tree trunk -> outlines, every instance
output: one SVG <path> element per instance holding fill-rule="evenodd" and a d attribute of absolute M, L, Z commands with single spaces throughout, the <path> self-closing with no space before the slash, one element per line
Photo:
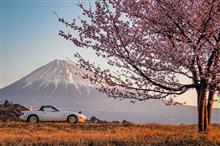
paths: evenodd
<path fill-rule="evenodd" d="M 206 107 L 205 102 L 205 96 L 201 99 L 200 100 L 200 105 L 198 113 L 198 128 L 199 132 L 205 131 L 205 122 L 204 124 L 205 121 L 205 117 L 204 119 L 205 115 L 205 105 Z"/>
<path fill-rule="evenodd" d="M 209 127 L 209 126 L 211 123 L 211 115 L 213 103 L 214 98 L 215 90 L 213 90 L 210 86 L 209 92 L 207 86 L 204 82 L 202 84 L 201 82 L 200 90 L 197 90 L 197 95 L 198 95 L 197 99 L 198 103 L 197 102 L 198 108 L 198 130 L 199 132 L 203 132 L 208 131 Z M 208 94 L 208 103 L 207 100 L 207 92 Z"/>
<path fill-rule="evenodd" d="M 197 96 L 197 112 L 199 113 L 200 103 L 200 88 L 202 87 L 198 87 L 196 88 Z M 199 114 L 198 115 L 198 120 L 199 118 Z"/>
<path fill-rule="evenodd" d="M 211 89 L 210 89 L 208 97 L 207 109 L 207 113 L 208 115 L 207 114 L 208 118 L 208 125 L 212 124 L 211 123 L 211 120 L 212 108 L 214 97 L 215 91 Z"/>
<path fill-rule="evenodd" d="M 205 103 L 204 116 L 204 131 L 207 131 L 209 127 L 208 118 L 208 113 L 206 101 L 205 99 Z"/>
<path fill-rule="evenodd" d="M 198 130 L 199 132 L 203 132 L 207 130 L 208 119 L 207 112 L 206 99 L 207 85 L 203 82 L 202 81 L 201 86 L 197 99 L 198 98 L 199 103 L 198 104 L 199 108 L 198 106 Z"/>
<path fill-rule="evenodd" d="M 196 87 L 197 97 L 197 107 L 198 111 L 199 109 L 200 105 L 199 107 L 200 99 L 199 101 L 200 95 L 200 88 L 202 87 L 198 87 L 197 89 Z"/>

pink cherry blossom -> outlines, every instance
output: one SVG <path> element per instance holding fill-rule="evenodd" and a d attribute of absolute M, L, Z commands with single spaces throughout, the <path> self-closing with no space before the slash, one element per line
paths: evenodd
<path fill-rule="evenodd" d="M 74 55 L 78 58 L 79 65 L 95 74 L 86 76 L 91 82 L 98 85 L 101 91 L 112 97 L 119 98 L 128 98 L 132 100 L 163 99 L 170 98 L 166 104 L 178 104 L 171 98 L 184 93 L 191 89 L 195 89 L 197 93 L 198 109 L 198 117 L 199 131 L 207 130 L 207 128 L 210 123 L 212 104 L 214 100 L 214 96 L 216 93 L 219 100 L 220 83 L 220 1 L 218 0 L 96 0 L 94 8 L 89 7 L 79 4 L 84 16 L 74 20 L 71 24 L 63 18 L 59 18 L 60 22 L 73 29 L 73 34 L 71 35 L 62 31 L 58 33 L 68 40 L 72 41 L 75 45 L 84 49 L 94 50 L 98 57 L 104 58 L 112 69 L 104 69 L 88 61 L 79 54 Z"/>

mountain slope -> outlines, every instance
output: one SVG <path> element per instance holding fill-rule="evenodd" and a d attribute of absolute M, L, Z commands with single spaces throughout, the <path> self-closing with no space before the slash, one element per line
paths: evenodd
<path fill-rule="evenodd" d="M 161 101 L 155 100 L 150 100 L 143 102 L 137 102 L 134 104 L 127 100 L 114 100 L 113 98 L 109 98 L 104 94 L 97 91 L 94 86 L 80 76 L 85 71 L 68 61 L 64 60 L 54 60 L 43 66 L 37 69 L 28 75 L 12 84 L 0 90 L 0 94 L 1 96 L 0 100 L 5 99 L 18 103 L 26 105 L 31 105 L 34 107 L 38 107 L 43 104 L 54 104 L 68 110 L 82 110 L 86 115 L 90 116 L 94 115 L 103 119 L 110 120 L 121 120 L 125 119 L 133 121 L 142 122 L 155 122 L 166 123 L 170 122 L 177 123 L 195 123 L 197 118 L 197 112 L 195 107 L 185 106 L 165 106 Z M 220 110 L 214 110 L 213 121 L 216 122 L 220 122 Z"/>
<path fill-rule="evenodd" d="M 65 60 L 59 60 L 55 59 L 57 60 L 52 61 L 45 65 L 37 69 L 28 75 L 14 83 L 6 87 L 1 90 L 2 96 L 2 97 L 13 100 L 16 100 L 32 98 L 41 98 L 43 99 L 48 97 L 50 98 L 54 98 L 62 96 L 68 97 L 77 96 L 78 96 L 78 94 L 86 93 L 88 94 L 90 88 L 93 87 L 89 82 L 83 79 L 79 76 L 76 74 L 82 74 L 82 69 L 80 69 L 76 66 L 69 62 Z"/>

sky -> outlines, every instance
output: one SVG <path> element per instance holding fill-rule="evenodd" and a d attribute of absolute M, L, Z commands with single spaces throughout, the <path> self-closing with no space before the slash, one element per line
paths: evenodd
<path fill-rule="evenodd" d="M 80 9 L 76 5 L 78 2 L 78 0 L 1 0 L 0 23 L 1 21 L 0 37 L 1 51 L 0 62 L 1 73 L 0 84 L 0 89 L 18 80 L 31 72 L 37 68 L 55 59 L 64 59 L 67 57 L 73 59 L 74 52 L 79 51 L 86 57 L 89 59 L 95 57 L 90 55 L 90 52 L 82 51 L 74 46 L 71 42 L 67 41 L 57 34 L 61 30 L 66 27 L 64 25 L 58 22 L 58 18 L 53 14 L 53 10 L 61 17 L 71 20 L 75 17 L 80 15 Z M 196 95 L 194 91 L 188 93 L 183 95 L 179 98 L 181 102 L 186 102 L 191 105 L 196 105 Z M 93 2 L 95 0 L 79 0 L 86 4 Z M 220 107 L 220 105 L 216 105 L 216 107 Z"/>
<path fill-rule="evenodd" d="M 55 59 L 73 58 L 74 52 L 74 47 L 72 43 L 63 39 L 62 37 L 58 35 L 58 31 L 64 27 L 59 21 L 58 23 L 58 19 L 53 13 L 54 10 L 61 18 L 63 16 L 69 20 L 78 15 L 80 15 L 80 9 L 76 6 L 77 0 L 11 0 L 1 0 L 1 67 L 1 88 L 6 86 L 21 78 L 29 73 L 35 69 Z M 89 1 L 84 1 L 85 3 Z"/>

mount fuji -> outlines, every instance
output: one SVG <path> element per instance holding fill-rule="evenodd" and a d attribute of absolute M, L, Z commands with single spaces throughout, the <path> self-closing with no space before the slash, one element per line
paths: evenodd
<path fill-rule="evenodd" d="M 94 85 L 90 84 L 87 80 L 82 78 L 81 75 L 86 71 L 71 62 L 67 60 L 59 60 L 57 59 L 37 69 L 28 75 L 17 81 L 1 89 L 0 90 L 0 100 L 7 100 L 11 101 L 25 105 L 32 106 L 36 108 L 42 105 L 49 104 L 56 105 L 66 110 L 73 110 L 78 111 L 80 110 L 88 116 L 96 116 L 102 119 L 107 120 L 121 120 L 126 119 L 135 122 L 147 122 L 170 123 L 196 123 L 197 119 L 197 111 L 195 107 L 189 106 L 165 106 L 161 101 L 155 100 L 150 100 L 143 102 L 137 102 L 134 104 L 129 101 L 131 100 L 119 100 L 112 98 L 107 97 L 105 94 L 99 92 Z M 213 122 L 220 123 L 220 110 L 214 109 L 213 112 Z"/>
<path fill-rule="evenodd" d="M 83 72 L 83 69 L 81 69 L 77 66 L 69 61 L 65 60 L 61 60 L 55 59 L 57 60 L 52 61 L 45 65 L 33 71 L 33 72 L 12 84 L 0 90 L 1 99 L 6 100 L 12 101 L 26 105 L 39 106 L 43 104 L 56 104 L 63 106 L 63 105 L 67 106 L 72 104 L 75 106 L 82 103 L 85 104 L 94 100 L 89 97 L 97 97 L 100 93 L 96 90 L 94 85 L 91 84 L 80 76 Z"/>

